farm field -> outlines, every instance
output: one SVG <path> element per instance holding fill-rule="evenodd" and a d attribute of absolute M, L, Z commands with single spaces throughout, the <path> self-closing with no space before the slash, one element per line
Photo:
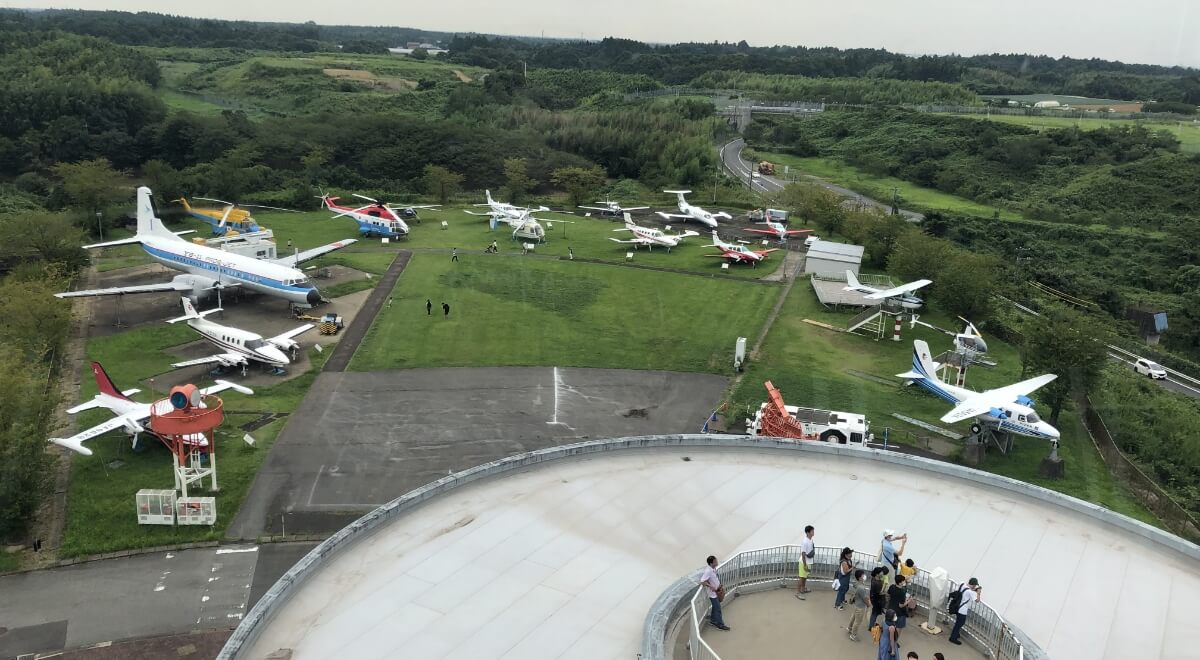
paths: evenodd
<path fill-rule="evenodd" d="M 963 114 L 953 116 L 982 120 L 986 120 L 1019 125 L 1037 129 L 1047 129 L 1077 127 L 1088 130 L 1105 127 L 1139 125 L 1153 131 L 1166 130 L 1175 135 L 1180 141 L 1181 152 L 1200 153 L 1200 124 L 1194 122 L 1190 123 L 1152 120 L 1109 119 L 1101 117 L 1086 117 L 1082 118 L 1045 116 Z"/>
<path fill-rule="evenodd" d="M 910 368 L 913 338 L 925 339 L 936 354 L 950 347 L 949 338 L 925 327 L 903 328 L 903 341 L 880 340 L 822 329 L 803 322 L 807 318 L 843 328 L 852 314 L 826 311 L 818 302 L 809 284 L 797 282 L 764 343 L 758 360 L 749 362 L 744 380 L 731 397 L 729 411 L 739 422 L 765 400 L 764 380 L 770 380 L 779 388 L 787 404 L 814 407 L 865 414 L 872 423 L 872 432 L 881 439 L 885 427 L 890 427 L 892 441 L 903 441 L 908 432 L 931 435 L 890 415 L 897 412 L 946 428 L 939 418 L 948 411 L 947 404 L 920 389 L 903 387 L 896 375 Z M 1037 469 L 1050 448 L 1042 441 L 1017 436 L 1013 454 L 1004 457 L 992 448 L 982 469 L 1032 483 L 1090 501 L 1154 525 L 1156 520 L 1114 481 L 1077 418 L 1068 410 L 1060 417 L 1060 454 L 1066 462 L 1066 478 L 1057 481 L 1040 477 Z M 999 364 L 994 370 L 975 366 L 968 375 L 968 387 L 978 390 L 1010 384 L 1022 379 L 1019 351 L 993 337 L 988 337 L 989 357 Z M 922 314 L 921 319 L 943 328 L 958 328 L 957 321 L 934 313 Z M 965 422 L 952 428 L 961 433 L 967 433 Z"/>
<path fill-rule="evenodd" d="M 780 291 L 779 286 L 579 262 L 485 255 L 466 255 L 456 264 L 445 255 L 415 254 L 394 290 L 392 304 L 385 307 L 355 355 L 350 368 L 358 371 L 419 367 L 540 365 L 672 370 L 725 373 L 729 370 L 735 339 L 741 335 L 753 341 Z M 426 317 L 425 300 L 433 301 L 435 315 Z M 442 316 L 441 302 L 451 304 L 451 316 Z"/>

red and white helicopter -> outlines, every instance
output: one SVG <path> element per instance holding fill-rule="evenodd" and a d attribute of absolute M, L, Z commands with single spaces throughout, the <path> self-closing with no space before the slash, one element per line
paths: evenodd
<path fill-rule="evenodd" d="M 751 228 L 743 229 L 744 232 L 772 236 L 782 242 L 793 236 L 810 234 L 815 230 L 809 229 L 789 229 L 785 224 L 769 221 L 754 224 L 758 225 L 765 225 L 767 229 L 753 229 Z"/>
<path fill-rule="evenodd" d="M 151 415 L 151 408 L 157 404 L 135 402 L 129 397 L 141 390 L 131 389 L 122 391 L 117 389 L 99 362 L 92 362 L 91 366 L 99 392 L 92 400 L 68 409 L 69 415 L 96 408 L 105 408 L 114 413 L 114 417 L 103 423 L 80 432 L 68 438 L 50 438 L 50 442 L 84 455 L 91 455 L 93 451 L 83 446 L 82 442 L 114 430 L 123 429 L 132 439 L 133 447 L 137 446 L 138 436 L 143 432 L 153 432 L 144 425 Z M 199 390 L 200 394 L 207 395 L 230 389 L 246 394 L 253 394 L 252 390 L 243 386 L 218 379 L 215 385 Z M 187 443 L 206 447 L 208 440 L 202 433 L 184 438 Z M 164 414 L 174 408 L 169 401 L 165 399 L 157 402 L 162 408 L 159 412 Z"/>
<path fill-rule="evenodd" d="M 355 208 L 334 204 L 340 198 L 327 195 L 320 196 L 323 206 L 336 213 L 335 217 L 351 217 L 358 225 L 359 233 L 365 237 L 377 236 L 392 239 L 404 237 L 409 233 L 409 227 L 403 218 L 413 219 L 417 217 L 417 209 L 435 208 L 441 205 L 426 205 L 404 206 L 384 204 L 375 199 L 357 194 L 352 195 L 371 203 Z"/>
<path fill-rule="evenodd" d="M 632 244 L 637 248 L 645 244 L 651 251 L 654 245 L 664 246 L 669 253 L 671 248 L 677 246 L 684 238 L 701 235 L 697 232 L 687 231 L 680 234 L 668 234 L 658 229 L 639 226 L 632 221 L 630 213 L 624 212 L 625 228 L 612 230 L 616 232 L 623 232 L 627 231 L 633 233 L 633 238 L 629 240 L 621 240 L 614 238 L 608 238 L 613 242 L 625 244 Z"/>
<path fill-rule="evenodd" d="M 751 250 L 744 242 L 730 243 L 721 240 L 716 230 L 712 231 L 713 243 L 710 247 L 716 247 L 723 252 L 719 255 L 704 255 L 706 256 L 723 258 L 732 263 L 749 263 L 753 265 L 765 260 L 770 253 L 779 250 L 775 248 L 760 250 Z"/>

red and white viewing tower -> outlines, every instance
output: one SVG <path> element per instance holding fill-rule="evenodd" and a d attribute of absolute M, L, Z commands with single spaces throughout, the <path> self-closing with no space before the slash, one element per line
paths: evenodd
<path fill-rule="evenodd" d="M 200 482 L 207 476 L 211 477 L 210 491 L 218 491 L 216 468 L 214 431 L 224 420 L 223 401 L 215 395 L 205 395 L 193 384 L 173 387 L 167 398 L 155 401 L 151 406 L 150 428 L 172 452 L 175 477 L 175 489 L 180 491 L 183 498 L 188 498 L 188 484 Z M 207 455 L 207 466 L 201 460 Z"/>

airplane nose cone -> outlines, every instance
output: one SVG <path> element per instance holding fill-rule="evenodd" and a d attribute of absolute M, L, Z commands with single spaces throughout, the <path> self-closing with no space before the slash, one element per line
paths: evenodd
<path fill-rule="evenodd" d="M 1050 437 L 1056 440 L 1060 438 L 1060 431 L 1056 428 L 1048 424 L 1043 423 L 1043 431 L 1047 433 Z"/>
<path fill-rule="evenodd" d="M 306 302 L 310 305 L 316 305 L 322 301 L 322 297 L 317 289 L 314 288 L 309 290 L 306 296 Z"/>
<path fill-rule="evenodd" d="M 285 365 L 290 363 L 289 358 L 278 348 L 274 346 L 265 346 L 260 349 L 263 356 L 276 364 Z"/>

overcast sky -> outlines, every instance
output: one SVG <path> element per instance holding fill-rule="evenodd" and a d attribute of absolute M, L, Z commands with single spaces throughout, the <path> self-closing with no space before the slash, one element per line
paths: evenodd
<path fill-rule="evenodd" d="M 590 38 L 616 36 L 654 42 L 745 40 L 756 47 L 776 44 L 851 47 L 880 47 L 909 54 L 1018 52 L 1200 67 L 1200 0 L 1140 0 L 1133 2 L 1062 0 L 1008 0 L 1002 3 L 979 0 L 848 0 L 841 2 L 802 0 L 756 2 L 708 0 L 456 0 L 445 1 L 313 0 L 189 0 L 70 0 L 70 4 L 32 0 L 0 0 L 0 6 L 105 9 L 159 12 L 227 19 L 398 26 L 437 30 Z"/>

